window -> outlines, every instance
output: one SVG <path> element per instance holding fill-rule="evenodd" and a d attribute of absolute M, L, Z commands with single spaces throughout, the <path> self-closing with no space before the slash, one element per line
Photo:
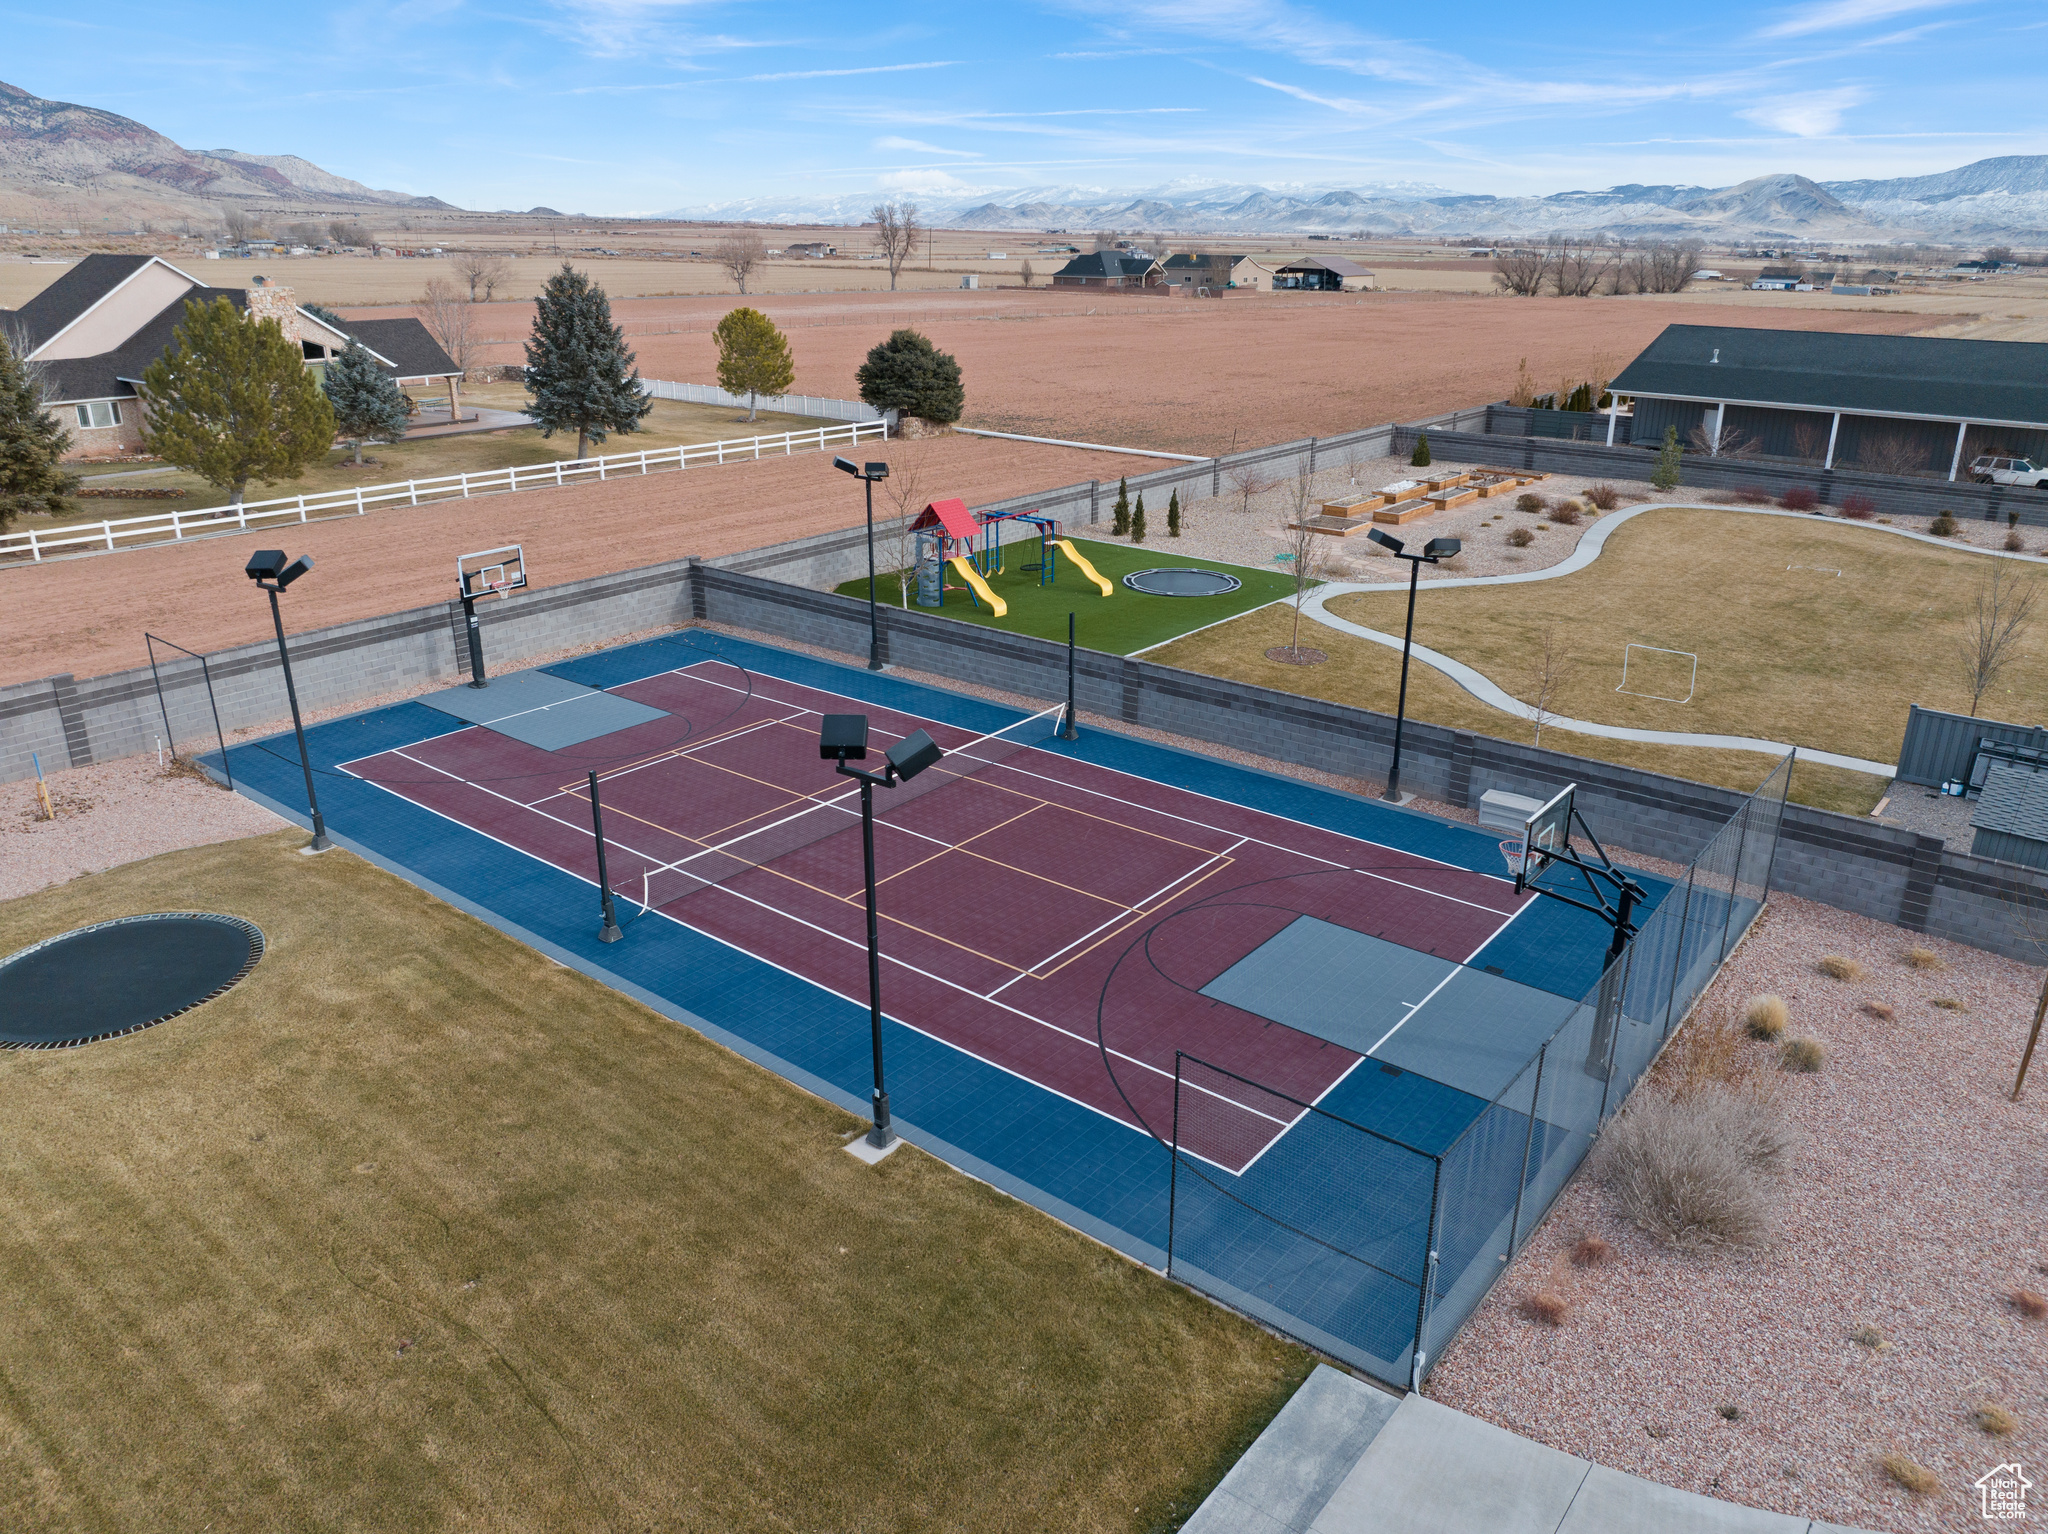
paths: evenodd
<path fill-rule="evenodd" d="M 96 401 L 77 405 L 76 410 L 78 425 L 82 428 L 111 428 L 119 425 L 121 421 L 119 404 L 115 401 Z"/>

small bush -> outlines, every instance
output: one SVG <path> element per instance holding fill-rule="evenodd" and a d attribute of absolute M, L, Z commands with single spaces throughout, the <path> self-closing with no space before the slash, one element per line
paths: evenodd
<path fill-rule="evenodd" d="M 1846 517 L 1858 520 L 1869 520 L 1874 516 L 1876 502 L 1870 497 L 1860 494 L 1851 494 L 1843 497 L 1840 507 L 1842 514 Z"/>
<path fill-rule="evenodd" d="M 1866 1324 L 1856 1327 L 1850 1334 L 1850 1340 L 1872 1352 L 1884 1351 L 1889 1345 L 1882 1332 L 1875 1325 Z"/>
<path fill-rule="evenodd" d="M 1904 962 L 1913 969 L 1923 971 L 1934 971 L 1947 969 L 1947 963 L 1939 954 L 1928 948 L 1915 946 L 1906 950 L 1903 955 Z"/>
<path fill-rule="evenodd" d="M 1988 1402 L 1979 1405 L 1973 1412 L 1973 1420 L 1980 1429 L 1991 1436 L 2004 1437 L 2016 1431 L 2019 1425 L 2017 1417 L 2008 1409 L 1995 1403 Z"/>
<path fill-rule="evenodd" d="M 1755 505 L 1769 504 L 1771 497 L 1769 491 L 1759 486 L 1745 486 L 1737 489 L 1734 493 L 1736 500 L 1742 504 Z"/>
<path fill-rule="evenodd" d="M 1509 546 L 1517 548 L 1527 547 L 1535 541 L 1535 534 L 1530 529 L 1518 527 L 1510 531 L 1506 537 L 1506 541 Z"/>
<path fill-rule="evenodd" d="M 2024 542 L 2020 534 L 2015 531 L 2007 533 L 2003 545 L 2005 550 L 2009 552 L 2022 552 L 2024 548 Z"/>
<path fill-rule="evenodd" d="M 1774 995 L 1762 995 L 1751 1000 L 1744 1012 L 1744 1024 L 1752 1038 L 1768 1041 L 1777 1039 L 1789 1024 L 1789 1010 L 1782 999 Z"/>
<path fill-rule="evenodd" d="M 1893 1021 L 1895 1017 L 1894 1009 L 1888 1004 L 1881 1002 L 1868 1002 L 1863 1005 L 1861 1010 L 1868 1015 L 1878 1020 L 1888 1022 Z"/>
<path fill-rule="evenodd" d="M 1878 1465 L 1889 1478 L 1902 1488 L 1917 1495 L 1926 1495 L 1938 1490 L 1940 1483 L 1933 1473 L 1902 1452 L 1894 1450 L 1879 1457 Z"/>
<path fill-rule="evenodd" d="M 1819 1040 L 1809 1037 L 1797 1037 L 1786 1041 L 1782 1047 L 1780 1060 L 1781 1068 L 1786 1071 L 1800 1073 L 1816 1073 L 1822 1070 L 1825 1063 L 1825 1048 Z"/>
<path fill-rule="evenodd" d="M 1581 1268 L 1599 1266 L 1611 1260 L 1614 1251 L 1611 1245 L 1602 1239 L 1591 1235 L 1579 1238 L 1569 1250 L 1569 1258 L 1573 1265 Z"/>
<path fill-rule="evenodd" d="M 1819 506 L 1819 497 L 1815 491 L 1806 486 L 1795 486 L 1786 490 L 1779 500 L 1779 504 L 1783 509 L 1801 512 L 1811 512 Z"/>
<path fill-rule="evenodd" d="M 1941 1010 L 1962 1013 L 1969 1011 L 1966 1005 L 1954 998 L 1947 997 L 1931 998 L 1930 1004 Z"/>
<path fill-rule="evenodd" d="M 1760 1243 L 1766 1236 L 1777 1205 L 1778 1180 L 1795 1142 L 1773 1093 L 1705 1087 L 1676 1098 L 1639 1094 L 1601 1138 L 1601 1173 L 1626 1214 L 1641 1228 L 1676 1247 L 1693 1249 Z"/>
<path fill-rule="evenodd" d="M 1515 504 L 1517 510 L 1524 513 L 1537 514 L 1545 510 L 1547 503 L 1543 495 L 1532 492 L 1524 492 L 1517 497 Z"/>
<path fill-rule="evenodd" d="M 1946 538 L 1955 536 L 1958 526 L 1953 516 L 1947 512 L 1942 512 L 1930 522 L 1929 531 L 1933 536 Z"/>
<path fill-rule="evenodd" d="M 1730 1403 L 1717 1406 L 1717 1413 L 1725 1420 L 1731 1422 L 1738 1422 L 1742 1420 L 1744 1415 L 1738 1406 Z"/>
<path fill-rule="evenodd" d="M 1565 500 L 1558 505 L 1551 511 L 1551 519 L 1558 524 L 1568 526 L 1575 526 L 1581 521 L 1582 509 L 1576 501 Z"/>
<path fill-rule="evenodd" d="M 1854 981 L 1862 976 L 1862 967 L 1854 961 L 1838 955 L 1829 955 L 1823 957 L 1818 963 L 1817 967 L 1821 973 L 1831 978 L 1844 981 Z"/>
<path fill-rule="evenodd" d="M 1370 558 L 1381 559 L 1392 557 L 1384 546 L 1367 539 L 1362 545 L 1360 551 Z"/>
<path fill-rule="evenodd" d="M 1518 1303 L 1517 1312 L 1526 1320 L 1554 1327 L 1561 1326 L 1570 1314 L 1570 1305 L 1562 1296 L 1552 1291 L 1540 1291 L 1526 1296 Z"/>
<path fill-rule="evenodd" d="M 2028 1289 L 2018 1288 L 2009 1293 L 2008 1298 L 2014 1309 L 2025 1318 L 2033 1320 L 2048 1318 L 2048 1298 Z"/>
<path fill-rule="evenodd" d="M 1621 493 L 1613 486 L 1603 482 L 1594 485 L 1584 492 L 1584 499 L 1603 512 L 1616 509 L 1621 500 Z"/>

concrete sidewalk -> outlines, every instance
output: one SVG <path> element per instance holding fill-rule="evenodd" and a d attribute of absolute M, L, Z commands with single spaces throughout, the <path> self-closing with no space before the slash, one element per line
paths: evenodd
<path fill-rule="evenodd" d="M 1184 1534 L 1587 1534 L 1863 1534 L 1841 1526 L 1759 1510 L 1685 1492 L 1592 1464 L 1412 1394 L 1400 1400 L 1330 1366 L 1320 1365 L 1184 1527 Z"/>

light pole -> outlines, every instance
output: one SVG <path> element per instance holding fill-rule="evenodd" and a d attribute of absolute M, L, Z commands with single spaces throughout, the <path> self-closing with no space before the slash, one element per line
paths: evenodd
<path fill-rule="evenodd" d="M 253 555 L 245 567 L 245 574 L 268 593 L 287 693 L 304 774 L 313 832 L 309 850 L 316 853 L 327 850 L 333 845 L 325 833 L 324 824 L 317 802 L 313 775 L 291 668 L 278 599 L 278 593 L 314 567 L 310 556 L 302 556 L 288 563 L 286 554 L 279 550 L 260 550 Z"/>
<path fill-rule="evenodd" d="M 1411 576 L 1402 653 L 1402 662 L 1392 765 L 1382 799 L 1396 803 L 1402 802 L 1399 783 L 1407 685 L 1415 605 L 1420 563 L 1434 564 L 1461 551 L 1461 541 L 1454 538 L 1432 539 L 1420 554 L 1404 553 L 1404 542 L 1374 528 L 1368 529 L 1368 537 L 1388 550 L 1393 556 L 1411 562 Z"/>
<path fill-rule="evenodd" d="M 894 1141 L 884 1077 L 878 926 L 873 827 L 873 790 L 875 786 L 892 787 L 917 775 L 943 757 L 942 750 L 922 728 L 886 750 L 884 771 L 875 773 L 848 765 L 866 758 L 868 726 L 867 715 L 823 715 L 819 740 L 821 758 L 837 761 L 836 771 L 860 782 L 865 878 L 867 937 L 873 1067 L 873 1119 L 866 1141 L 877 1150 L 885 1149 Z"/>
<path fill-rule="evenodd" d="M 869 462 L 860 467 L 844 457 L 834 457 L 834 467 L 863 481 L 866 491 L 866 522 L 868 569 L 868 597 L 870 628 L 870 651 L 868 670 L 883 670 L 879 654 L 872 496 L 874 482 L 889 477 L 889 465 L 885 462 Z"/>

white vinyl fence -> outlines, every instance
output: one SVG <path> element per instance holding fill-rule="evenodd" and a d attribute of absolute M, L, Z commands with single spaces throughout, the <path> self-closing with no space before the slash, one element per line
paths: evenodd
<path fill-rule="evenodd" d="M 756 409 L 830 420 L 861 422 L 893 421 L 896 412 L 881 412 L 863 402 L 820 397 L 790 395 L 772 396 L 762 395 L 754 402 Z M 641 387 L 649 397 L 685 402 L 749 408 L 748 396 L 734 394 L 721 387 L 642 378 Z"/>
<path fill-rule="evenodd" d="M 887 423 L 876 419 L 789 433 L 483 471 L 214 507 L 0 534 L 0 562 L 25 558 L 37 562 L 52 554 L 111 551 L 121 547 L 288 522 L 304 522 L 317 515 L 361 514 L 374 507 L 402 504 L 412 506 L 492 492 L 514 491 L 777 456 L 886 437 Z"/>

